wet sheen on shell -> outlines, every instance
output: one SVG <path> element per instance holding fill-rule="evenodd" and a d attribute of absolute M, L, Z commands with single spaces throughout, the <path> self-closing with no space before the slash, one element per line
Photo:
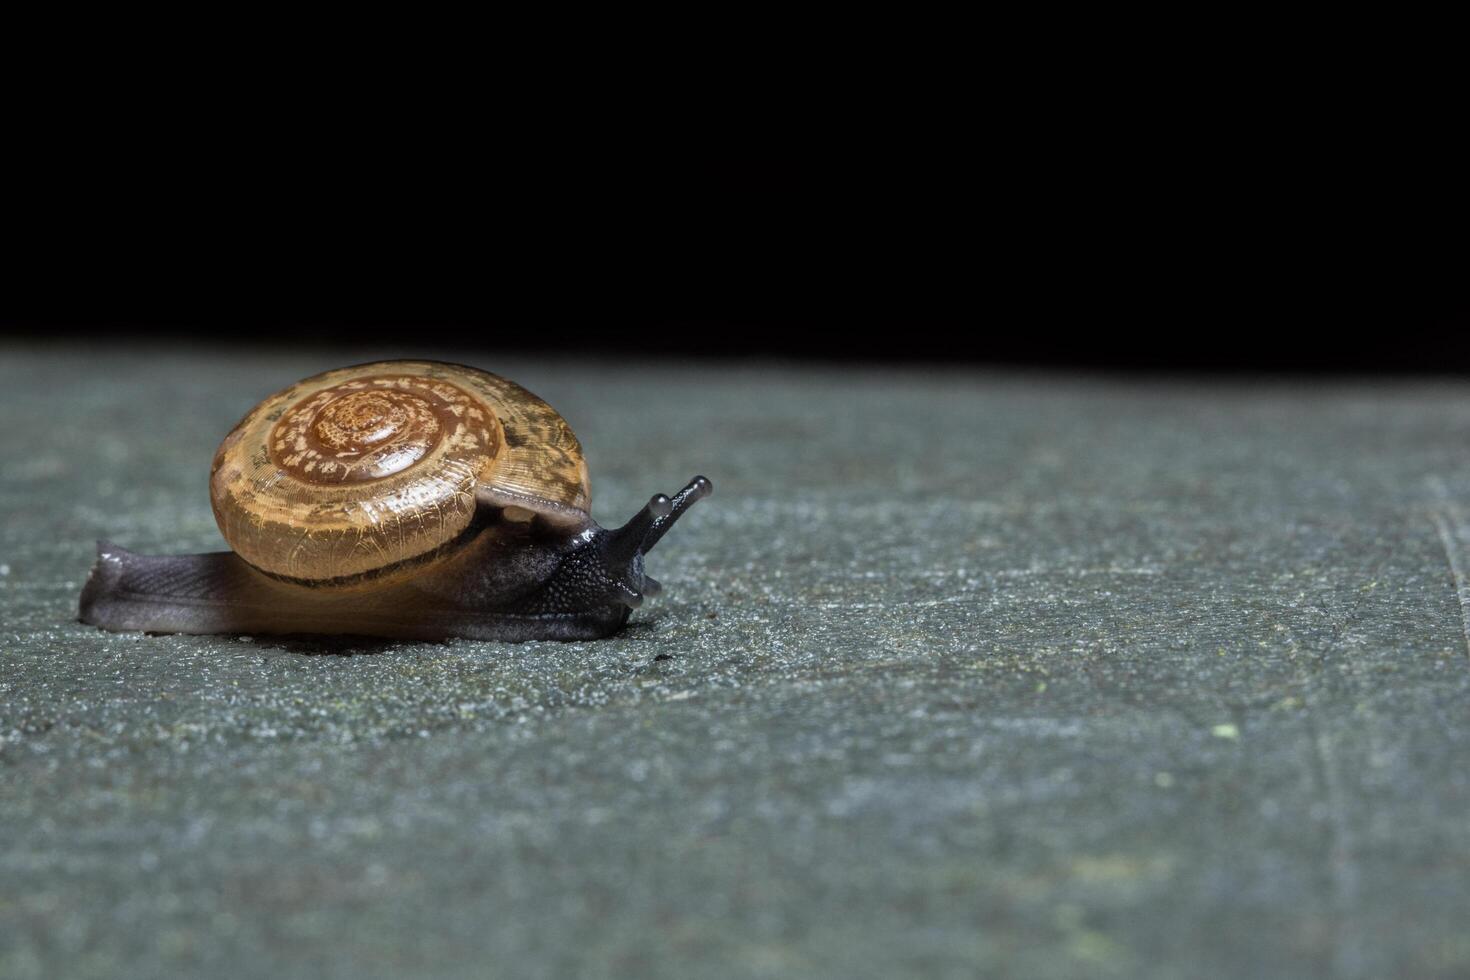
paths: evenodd
<path fill-rule="evenodd" d="M 520 386 L 494 375 L 463 366 L 423 361 L 392 361 L 341 369 L 304 380 L 265 399 L 227 436 L 217 452 L 211 476 L 211 498 L 219 527 L 233 551 L 260 570 L 292 579 L 323 582 L 376 572 L 443 547 L 468 528 L 482 494 L 564 522 L 585 514 L 590 503 L 586 467 L 576 438 L 555 410 Z"/>

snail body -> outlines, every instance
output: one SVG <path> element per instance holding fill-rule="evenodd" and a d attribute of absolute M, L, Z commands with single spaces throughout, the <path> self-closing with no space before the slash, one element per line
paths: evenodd
<path fill-rule="evenodd" d="M 411 639 L 574 640 L 608 636 L 660 585 L 644 573 L 644 556 L 691 504 L 712 492 L 709 480 L 698 476 L 672 498 L 659 494 L 620 529 L 603 529 L 589 516 L 590 486 L 581 447 L 565 421 L 548 404 L 507 379 L 466 366 L 428 361 L 384 361 L 331 371 L 303 380 L 263 400 L 226 436 L 214 457 L 210 482 L 213 511 L 231 552 L 148 557 L 100 541 L 97 561 L 80 597 L 80 619 L 107 630 L 176 633 L 348 634 Z"/>

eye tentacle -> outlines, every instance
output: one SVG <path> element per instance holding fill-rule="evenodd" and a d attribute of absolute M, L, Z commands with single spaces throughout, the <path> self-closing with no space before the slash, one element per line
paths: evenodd
<path fill-rule="evenodd" d="M 623 526 L 611 532 L 608 544 L 609 555 L 616 561 L 630 561 L 642 550 L 646 538 L 658 521 L 668 518 L 673 509 L 673 502 L 665 495 L 661 493 L 653 496 L 645 507 Z"/>
<path fill-rule="evenodd" d="M 696 477 L 672 498 L 669 512 L 664 516 L 655 520 L 644 535 L 640 550 L 645 553 L 651 550 L 674 523 L 696 502 L 713 494 L 713 485 L 709 479 L 701 475 Z"/>

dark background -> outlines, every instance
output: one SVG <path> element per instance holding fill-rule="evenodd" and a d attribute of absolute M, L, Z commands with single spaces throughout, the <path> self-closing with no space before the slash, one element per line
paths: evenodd
<path fill-rule="evenodd" d="M 1309 145 L 1265 159 L 1251 148 L 1194 155 L 1147 141 L 1120 156 L 1104 147 L 1048 144 L 998 155 L 964 143 L 742 153 L 718 146 L 633 154 L 597 144 L 515 156 L 465 144 L 461 153 L 427 143 L 422 154 L 367 138 L 305 153 L 289 142 L 183 141 L 157 153 L 123 134 L 34 159 L 13 185 L 0 332 L 34 341 L 202 342 L 225 345 L 362 343 L 564 353 L 575 356 L 794 359 L 872 363 L 964 363 L 1137 371 L 1470 374 L 1470 306 L 1464 288 L 1463 183 L 1452 167 L 1333 167 Z"/>

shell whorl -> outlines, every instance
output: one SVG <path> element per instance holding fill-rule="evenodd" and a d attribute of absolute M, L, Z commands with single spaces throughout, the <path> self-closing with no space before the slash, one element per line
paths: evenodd
<path fill-rule="evenodd" d="M 377 375 L 350 380 L 316 392 L 287 411 L 269 434 L 270 461 L 300 483 L 322 486 L 363 482 L 390 477 L 422 462 L 447 441 L 446 455 L 485 465 L 496 456 L 499 440 L 497 419 L 489 408 L 449 382 L 405 375 Z"/>
<path fill-rule="evenodd" d="M 566 524 L 585 519 L 589 497 L 585 463 L 575 436 L 550 406 L 510 381 L 469 367 L 425 361 L 389 361 L 330 371 L 303 381 L 265 399 L 235 427 L 218 448 L 211 477 L 211 496 L 217 521 L 231 548 L 249 563 L 271 574 L 307 581 L 342 579 L 379 571 L 435 551 L 456 539 L 473 520 L 478 498 L 501 499 Z"/>

